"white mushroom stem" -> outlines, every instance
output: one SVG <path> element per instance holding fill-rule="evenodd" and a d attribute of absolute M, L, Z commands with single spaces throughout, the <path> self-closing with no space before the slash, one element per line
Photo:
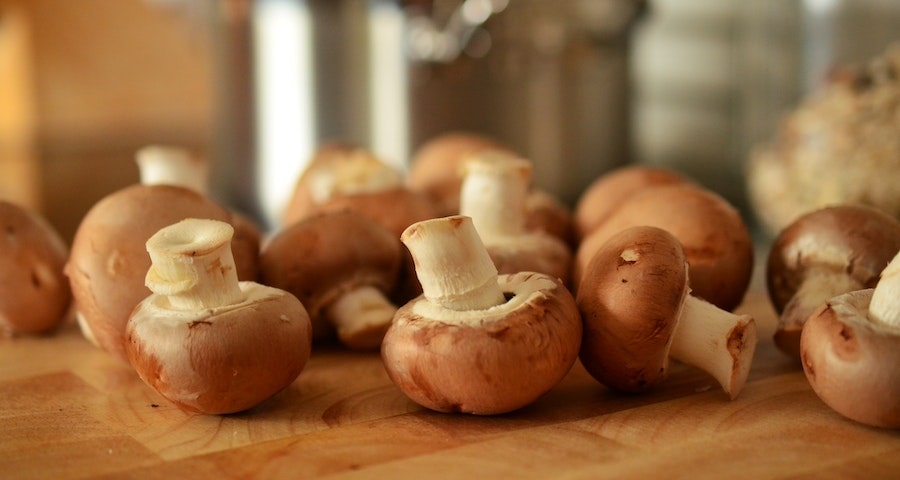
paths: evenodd
<path fill-rule="evenodd" d="M 141 184 L 146 185 L 172 185 L 184 187 L 205 195 L 207 191 L 208 175 L 208 167 L 202 159 L 185 149 L 165 146 L 148 146 L 139 150 L 136 155 L 136 160 L 139 169 Z"/>
<path fill-rule="evenodd" d="M 669 355 L 677 360 L 704 370 L 715 378 L 733 400 L 740 392 L 749 372 L 757 340 L 756 328 L 754 319 L 748 315 L 736 315 L 721 309 L 712 304 L 688 294 L 675 330 Z"/>
<path fill-rule="evenodd" d="M 361 342 L 366 343 L 371 332 L 379 332 L 372 335 L 371 345 L 361 345 L 374 347 L 380 344 L 383 333 L 391 322 L 398 308 L 388 300 L 379 289 L 369 286 L 365 286 L 347 292 L 325 307 L 324 315 L 336 326 L 338 337 L 346 343 L 357 344 Z"/>
<path fill-rule="evenodd" d="M 403 187 L 403 177 L 401 173 L 372 155 L 362 148 L 349 153 L 344 160 L 336 160 L 333 164 L 326 167 L 313 167 L 309 173 L 308 188 L 314 204 L 324 204 L 335 196 L 373 193 Z"/>
<path fill-rule="evenodd" d="M 406 245 L 413 257 L 418 278 L 422 286 L 425 298 L 448 309 L 460 311 L 486 309 L 507 302 L 498 283 L 498 273 L 470 218 L 465 216 L 452 216 L 419 222 L 408 227 L 401 236 L 401 241 Z"/>
<path fill-rule="evenodd" d="M 471 158 L 465 165 L 463 181 L 460 194 L 460 214 L 472 218 L 476 231 L 486 243 L 493 237 L 521 235 L 525 230 L 527 197 L 533 168 L 526 160 L 497 152 L 488 152 Z"/>
<path fill-rule="evenodd" d="M 201 219 L 187 219 L 159 230 L 147 241 L 146 246 L 151 258 L 152 264 L 145 278 L 145 284 L 151 291 L 167 298 L 170 308 L 174 310 L 199 310 L 219 307 L 241 302 L 243 296 L 239 284 L 230 245 L 234 230 L 232 226 L 224 222 Z"/>
<path fill-rule="evenodd" d="M 878 283 L 875 287 L 869 307 L 869 318 L 884 325 L 889 325 L 895 328 L 900 328 L 900 251 L 881 273 L 881 277 Z"/>

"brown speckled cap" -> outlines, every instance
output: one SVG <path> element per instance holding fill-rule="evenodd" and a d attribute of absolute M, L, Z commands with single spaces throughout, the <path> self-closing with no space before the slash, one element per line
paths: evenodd
<path fill-rule="evenodd" d="M 624 230 L 612 236 L 594 255 L 587 268 L 576 301 L 583 318 L 584 330 L 580 358 L 587 371 L 599 381 L 610 388 L 627 392 L 642 392 L 665 379 L 672 336 L 685 299 L 688 294 L 687 265 L 681 245 L 673 235 L 659 228 L 640 225 Z"/>

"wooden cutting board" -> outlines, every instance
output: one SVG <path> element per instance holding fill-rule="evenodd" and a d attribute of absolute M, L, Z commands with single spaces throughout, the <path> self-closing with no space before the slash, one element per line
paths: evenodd
<path fill-rule="evenodd" d="M 226 416 L 206 416 L 182 413 L 142 383 L 129 367 L 90 345 L 72 325 L 47 338 L 0 339 L 0 479 L 131 478 L 441 478 L 729 478 L 900 478 L 900 433 L 866 427 L 840 417 L 815 397 L 798 366 L 777 351 L 771 341 L 775 316 L 764 294 L 756 287 L 739 310 L 756 316 L 762 336 L 749 380 L 742 394 L 732 402 L 702 371 L 676 364 L 666 385 L 647 395 L 629 396 L 612 393 L 596 382 L 577 364 L 563 382 L 536 403 L 512 414 L 490 417 L 433 413 L 412 403 L 390 383 L 377 353 L 353 353 L 336 348 L 315 350 L 308 366 L 289 388 L 250 412 Z"/>

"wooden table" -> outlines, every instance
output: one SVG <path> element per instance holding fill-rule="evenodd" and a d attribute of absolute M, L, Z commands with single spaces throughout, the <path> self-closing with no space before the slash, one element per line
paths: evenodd
<path fill-rule="evenodd" d="M 564 381 L 536 403 L 515 413 L 492 417 L 431 413 L 411 402 L 390 383 L 377 354 L 352 353 L 338 349 L 317 349 L 302 375 L 287 389 L 251 412 L 223 417 L 184 414 L 143 384 L 128 366 L 91 346 L 72 325 L 48 338 L 0 339 L 0 479 L 128 478 L 409 478 L 413 479 L 450 478 L 714 478 L 900 478 L 900 433 L 866 427 L 842 418 L 818 401 L 798 366 L 777 351 L 771 341 L 775 317 L 761 288 L 753 287 L 740 310 L 757 316 L 762 337 L 746 389 L 732 402 L 702 371 L 676 364 L 665 387 L 643 396 L 616 395 L 595 382 L 578 363 Z"/>

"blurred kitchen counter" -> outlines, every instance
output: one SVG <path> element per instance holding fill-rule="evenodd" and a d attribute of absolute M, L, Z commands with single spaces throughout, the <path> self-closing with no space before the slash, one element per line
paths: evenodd
<path fill-rule="evenodd" d="M 415 405 L 390 383 L 377 353 L 353 353 L 336 348 L 317 348 L 306 368 L 290 387 L 249 412 L 224 417 L 184 414 L 142 383 L 129 367 L 91 346 L 72 325 L 47 338 L 0 339 L 0 478 L 346 478 L 754 478 L 895 478 L 900 469 L 900 433 L 865 427 L 838 416 L 815 397 L 799 367 L 776 350 L 771 340 L 775 316 L 760 288 L 752 290 L 740 308 L 759 320 L 761 337 L 747 387 L 731 402 L 712 380 L 693 368 L 675 364 L 665 386 L 643 396 L 614 395 L 592 379 L 578 363 L 563 382 L 534 404 L 512 414 L 490 417 L 435 413 Z"/>

